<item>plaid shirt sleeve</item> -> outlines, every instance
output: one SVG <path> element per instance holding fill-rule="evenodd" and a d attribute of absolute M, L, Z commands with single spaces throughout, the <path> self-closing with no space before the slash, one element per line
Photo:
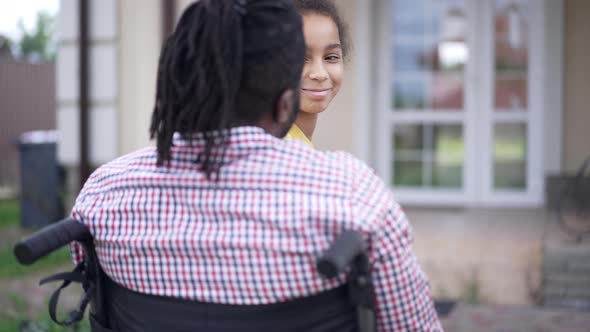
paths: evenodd
<path fill-rule="evenodd" d="M 84 257 L 84 251 L 81 245 L 77 242 L 72 242 L 70 245 L 70 251 L 74 265 L 77 265 L 83 261 Z"/>
<path fill-rule="evenodd" d="M 91 175 L 76 199 L 74 206 L 70 215 L 71 218 L 85 225 L 90 228 L 91 227 L 88 223 L 86 216 L 86 211 L 82 208 L 90 205 L 92 206 L 96 205 L 96 202 L 99 197 L 93 194 L 91 188 L 93 188 L 92 181 L 93 183 L 93 176 Z M 77 242 L 72 242 L 70 245 L 70 251 L 74 264 L 76 265 L 80 263 L 84 260 L 84 250 L 81 244 Z M 90 201 L 94 200 L 94 202 Z"/>
<path fill-rule="evenodd" d="M 355 208 L 358 219 L 376 225 L 371 235 L 370 250 L 372 269 L 372 275 L 376 297 L 376 310 L 378 331 L 442 331 L 431 297 L 429 282 L 426 276 L 421 270 L 411 249 L 412 241 L 412 232 L 411 227 L 404 213 L 398 204 L 394 201 L 393 196 L 386 186 L 374 172 L 364 165 L 360 165 L 357 169 L 357 182 L 353 193 Z"/>

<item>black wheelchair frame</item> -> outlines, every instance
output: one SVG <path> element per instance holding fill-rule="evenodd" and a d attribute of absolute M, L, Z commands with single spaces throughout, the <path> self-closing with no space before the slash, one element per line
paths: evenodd
<path fill-rule="evenodd" d="M 107 306 L 104 296 L 106 277 L 99 263 L 92 236 L 87 227 L 73 219 L 68 218 L 44 228 L 17 243 L 14 248 L 14 253 L 17 259 L 21 264 L 28 265 L 73 241 L 79 242 L 83 247 L 85 254 L 84 261 L 71 272 L 60 273 L 41 280 L 40 284 L 53 281 L 63 280 L 62 284 L 53 294 L 49 302 L 49 312 L 52 319 L 60 325 L 68 326 L 83 319 L 86 308 L 90 303 L 89 319 L 94 332 L 100 331 L 102 326 L 108 327 Z M 375 332 L 376 328 L 374 293 L 366 245 L 362 235 L 355 231 L 343 231 L 316 262 L 317 271 L 325 278 L 332 279 L 346 272 L 347 276 L 348 294 L 350 303 L 356 307 L 359 332 Z M 77 308 L 70 312 L 69 317 L 62 321 L 58 320 L 56 316 L 56 307 L 60 292 L 63 288 L 68 286 L 72 282 L 80 282 L 85 292 Z"/>

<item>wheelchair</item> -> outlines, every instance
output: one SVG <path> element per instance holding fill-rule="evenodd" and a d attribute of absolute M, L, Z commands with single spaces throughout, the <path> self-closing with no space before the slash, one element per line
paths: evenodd
<path fill-rule="evenodd" d="M 324 278 L 331 279 L 346 273 L 347 281 L 343 286 L 311 296 L 280 303 L 260 305 L 233 305 L 209 303 L 142 294 L 127 289 L 115 283 L 103 271 L 98 260 L 92 237 L 87 227 L 73 219 L 67 218 L 38 231 L 15 245 L 14 254 L 21 264 L 28 265 L 73 241 L 79 242 L 85 251 L 84 260 L 72 272 L 59 273 L 41 280 L 40 284 L 62 280 L 62 285 L 54 292 L 49 301 L 49 312 L 52 319 L 60 325 L 67 326 L 82 320 L 89 305 L 88 317 L 92 332 L 206 331 L 211 332 L 248 331 L 294 331 L 325 332 L 329 331 L 356 332 L 375 332 L 376 328 L 374 294 L 365 242 L 361 234 L 353 231 L 343 231 L 316 262 L 317 271 Z M 73 282 L 81 283 L 84 293 L 78 305 L 65 320 L 60 320 L 55 316 L 60 291 Z"/>

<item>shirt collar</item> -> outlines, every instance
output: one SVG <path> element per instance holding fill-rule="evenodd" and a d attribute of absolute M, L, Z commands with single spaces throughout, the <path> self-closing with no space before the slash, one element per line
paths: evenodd
<path fill-rule="evenodd" d="M 293 125 L 285 137 L 286 139 L 295 140 L 299 140 L 305 143 L 309 146 L 313 148 L 314 146 L 312 142 L 311 141 L 296 124 L 293 124 Z"/>
<path fill-rule="evenodd" d="M 252 126 L 244 126 L 242 127 L 236 127 L 225 130 L 230 132 L 229 140 L 225 154 L 225 158 L 234 158 L 246 155 L 256 150 L 271 148 L 282 141 L 268 133 L 263 128 Z M 204 133 L 197 133 L 191 136 L 192 140 L 184 138 L 178 133 L 173 134 L 173 151 L 178 149 L 187 151 L 186 149 L 199 153 L 203 149 L 205 144 Z M 214 131 L 213 135 L 220 135 L 222 131 Z"/>

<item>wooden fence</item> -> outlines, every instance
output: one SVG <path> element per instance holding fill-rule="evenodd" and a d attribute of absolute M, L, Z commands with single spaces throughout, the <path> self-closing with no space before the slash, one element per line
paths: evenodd
<path fill-rule="evenodd" d="M 18 148 L 16 141 L 21 133 L 33 130 L 50 130 L 56 128 L 56 108 L 55 65 L 51 63 L 31 63 L 8 60 L 0 62 L 0 197 L 18 194 L 19 190 L 19 161 Z"/>

